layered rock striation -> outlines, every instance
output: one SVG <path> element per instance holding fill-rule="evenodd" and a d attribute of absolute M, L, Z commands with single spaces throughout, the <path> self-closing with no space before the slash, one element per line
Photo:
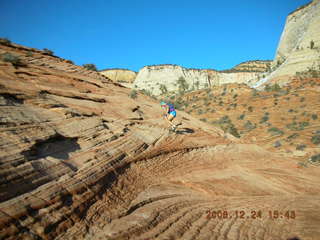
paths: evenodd
<path fill-rule="evenodd" d="M 179 91 L 179 79 L 184 79 L 190 90 L 191 89 L 201 89 L 210 86 L 218 86 L 229 83 L 246 83 L 259 77 L 261 71 L 266 68 L 260 66 L 256 68 L 251 68 L 248 66 L 254 66 L 248 64 L 240 66 L 230 70 L 219 71 L 208 69 L 190 69 L 175 65 L 166 64 L 162 65 L 146 66 L 139 71 L 134 82 L 134 87 L 138 89 L 146 89 L 156 96 L 164 92 L 161 90 L 161 86 L 165 86 L 168 91 Z"/>

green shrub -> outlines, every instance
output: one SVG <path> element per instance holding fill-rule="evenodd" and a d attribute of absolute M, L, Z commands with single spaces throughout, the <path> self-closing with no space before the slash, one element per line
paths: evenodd
<path fill-rule="evenodd" d="M 318 155 L 313 155 L 310 159 L 311 162 L 316 163 L 320 163 L 320 154 L 316 154 Z"/>
<path fill-rule="evenodd" d="M 11 63 L 13 66 L 17 67 L 21 67 L 26 66 L 26 64 L 22 62 L 22 61 L 19 56 L 14 55 L 10 53 L 5 53 L 3 54 L 2 55 L 2 59 L 3 61 Z"/>
<path fill-rule="evenodd" d="M 248 121 L 244 124 L 244 128 L 249 131 L 250 131 L 256 128 L 256 124 L 252 123 L 251 121 L 247 120 Z"/>
<path fill-rule="evenodd" d="M 267 122 L 269 119 L 268 115 L 265 115 L 261 118 L 260 123 L 262 123 Z"/>
<path fill-rule="evenodd" d="M 313 120 L 317 120 L 318 118 L 317 114 L 312 114 L 311 117 Z"/>
<path fill-rule="evenodd" d="M 306 145 L 304 144 L 300 144 L 296 146 L 296 150 L 300 150 L 303 151 L 306 147 Z"/>
<path fill-rule="evenodd" d="M 129 95 L 131 97 L 129 98 L 136 99 L 137 97 L 137 91 L 136 90 L 132 90 Z"/>
<path fill-rule="evenodd" d="M 245 116 L 245 114 L 241 114 L 238 118 L 239 120 L 243 120 Z"/>
<path fill-rule="evenodd" d="M 275 127 L 271 127 L 273 128 L 269 128 L 268 131 L 270 134 L 271 132 L 271 135 L 275 136 L 279 135 L 283 135 L 285 133 L 279 129 Z"/>
<path fill-rule="evenodd" d="M 305 127 L 309 126 L 309 122 L 302 122 L 296 123 L 298 122 L 293 122 L 291 123 L 286 125 L 287 128 L 291 130 L 296 131 L 304 130 Z"/>
<path fill-rule="evenodd" d="M 95 65 L 93 64 L 84 64 L 82 65 L 85 69 L 93 71 L 98 71 Z"/>
<path fill-rule="evenodd" d="M 313 136 L 312 137 L 311 142 L 316 145 L 319 144 L 320 144 L 320 134 L 318 134 Z"/>
<path fill-rule="evenodd" d="M 202 109 L 198 109 L 197 114 L 199 115 L 203 114 L 203 110 Z"/>

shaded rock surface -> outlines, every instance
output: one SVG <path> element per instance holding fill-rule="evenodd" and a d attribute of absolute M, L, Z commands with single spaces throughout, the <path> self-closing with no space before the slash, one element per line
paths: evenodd
<path fill-rule="evenodd" d="M 293 158 L 269 152 L 256 145 L 247 144 L 182 112 L 178 112 L 178 121 L 183 122 L 175 134 L 169 134 L 167 125 L 161 118 L 158 102 L 140 94 L 135 100 L 128 97 L 130 90 L 115 83 L 98 73 L 89 71 L 56 57 L 45 55 L 40 51 L 14 45 L 0 47 L 0 53 L 9 52 L 20 56 L 27 66 L 17 68 L 8 63 L 0 62 L 0 213 L 0 239 L 243 239 L 286 239 L 296 237 L 303 239 L 315 239 L 319 236 L 320 170 L 315 167 L 298 169 Z M 296 217 L 273 219 L 268 217 L 268 211 L 293 211 Z M 208 210 L 226 210 L 231 216 L 223 219 L 207 218 Z M 262 218 L 254 219 L 251 211 L 262 211 Z M 244 211 L 244 218 L 234 216 L 236 211 Z M 29 51 L 33 51 L 33 57 L 27 56 Z"/>

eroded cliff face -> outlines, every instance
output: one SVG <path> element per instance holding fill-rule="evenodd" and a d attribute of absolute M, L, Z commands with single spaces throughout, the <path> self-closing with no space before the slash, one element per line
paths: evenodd
<path fill-rule="evenodd" d="M 125 86 L 131 88 L 134 81 L 136 77 L 137 73 L 133 71 L 126 69 L 108 69 L 100 71 L 100 73 L 108 78 Z"/>
<path fill-rule="evenodd" d="M 223 84 L 230 83 L 246 83 L 253 79 L 256 79 L 259 75 L 261 71 L 242 71 L 237 69 L 233 69 L 226 71 L 218 71 L 207 69 L 189 69 L 176 65 L 157 65 L 153 66 L 147 66 L 143 68 L 139 71 L 135 81 L 134 82 L 134 87 L 138 89 L 145 89 L 149 91 L 155 95 L 159 95 L 163 92 L 160 89 L 161 85 L 164 85 L 168 91 L 179 91 L 179 86 L 178 81 L 180 78 L 184 78 L 189 87 L 189 89 L 200 89 L 205 88 L 209 86 L 219 86 Z"/>
<path fill-rule="evenodd" d="M 282 33 L 274 61 L 273 60 L 272 67 L 273 71 L 266 79 L 261 81 L 258 85 L 260 85 L 270 81 L 282 84 L 288 83 L 295 76 L 297 72 L 302 72 L 311 69 L 320 70 L 320 0 L 315 0 L 310 3 L 300 8 L 288 15 L 283 33 Z"/>
<path fill-rule="evenodd" d="M 269 152 L 255 145 L 242 143 L 237 139 L 178 110 L 178 122 L 182 122 L 175 134 L 169 134 L 167 123 L 160 118 L 161 114 L 158 103 L 147 97 L 139 94 L 135 100 L 129 97 L 130 90 L 117 84 L 98 73 L 90 71 L 59 58 L 46 55 L 40 51 L 16 45 L 0 46 L 0 54 L 9 53 L 18 56 L 24 63 L 15 68 L 11 63 L 0 61 L 0 239 L 191 239 L 255 239 L 259 240 L 276 239 L 285 240 L 296 237 L 303 239 L 317 239 L 319 235 L 320 197 L 320 171 L 316 166 L 298 170 L 294 158 Z M 207 211 L 224 210 L 229 215 L 219 218 Z M 272 219 L 268 211 L 281 211 L 283 217 Z M 251 211 L 261 211 L 261 218 Z"/>

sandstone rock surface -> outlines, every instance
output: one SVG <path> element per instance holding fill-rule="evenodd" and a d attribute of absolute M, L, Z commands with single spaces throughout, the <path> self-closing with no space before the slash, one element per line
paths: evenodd
<path fill-rule="evenodd" d="M 166 123 L 161 120 L 158 103 L 147 97 L 139 94 L 135 100 L 128 97 L 130 90 L 115 83 L 100 74 L 71 64 L 62 59 L 44 54 L 40 51 L 16 45 L 0 47 L 0 54 L 6 52 L 19 56 L 26 65 L 22 67 L 15 67 L 9 63 L 0 61 L 0 182 L 0 239 L 7 239 L 210 239 L 282 239 L 295 238 L 315 240 L 319 235 L 320 209 L 320 170 L 316 167 L 297 169 L 295 159 L 267 151 L 259 146 L 245 143 L 178 110 L 178 121 L 183 121 L 175 134 L 169 134 Z M 227 212 L 227 217 L 216 218 L 208 213 L 219 210 Z M 253 212 L 261 211 L 261 218 Z M 276 211 L 281 212 L 281 217 L 276 217 Z"/>

